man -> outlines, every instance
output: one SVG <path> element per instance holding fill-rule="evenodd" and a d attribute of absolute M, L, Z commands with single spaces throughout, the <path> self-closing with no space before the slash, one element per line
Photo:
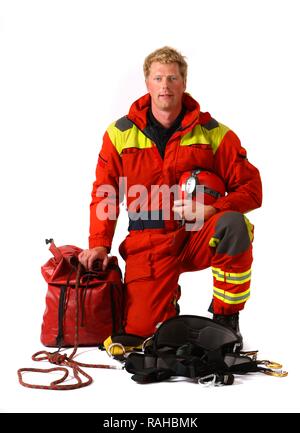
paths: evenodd
<path fill-rule="evenodd" d="M 169 47 L 164 47 L 153 52 L 145 59 L 144 72 L 148 93 L 133 103 L 127 115 L 110 125 L 105 134 L 98 161 L 92 195 L 89 248 L 80 254 L 79 259 L 86 268 L 90 268 L 96 259 L 101 259 L 105 270 L 119 211 L 120 177 L 126 180 L 127 205 L 129 212 L 129 234 L 120 246 L 120 253 L 126 262 L 125 279 L 126 289 L 125 332 L 146 337 L 152 335 L 159 323 L 177 314 L 177 302 L 180 296 L 178 278 L 183 272 L 200 270 L 211 266 L 214 280 L 212 310 L 214 319 L 232 328 L 241 336 L 239 330 L 239 314 L 250 295 L 253 227 L 243 214 L 261 206 L 262 192 L 259 171 L 247 161 L 246 152 L 235 133 L 211 117 L 209 113 L 202 113 L 198 103 L 186 92 L 187 66 L 185 59 L 180 53 Z M 162 200 L 156 200 L 155 206 L 149 202 L 153 186 L 177 185 L 182 173 L 199 167 L 217 174 L 225 182 L 227 195 L 216 200 L 212 205 L 201 205 L 200 212 L 204 217 L 203 227 L 196 231 L 187 231 L 178 219 L 178 214 L 187 222 L 195 219 L 194 209 L 190 202 L 175 200 L 168 216 Z M 139 207 L 133 208 L 134 198 L 132 192 L 141 184 L 149 193 L 140 198 Z M 103 201 L 108 199 L 114 204 L 112 215 L 103 218 Z M 111 187 L 113 192 L 103 193 L 104 185 Z"/>

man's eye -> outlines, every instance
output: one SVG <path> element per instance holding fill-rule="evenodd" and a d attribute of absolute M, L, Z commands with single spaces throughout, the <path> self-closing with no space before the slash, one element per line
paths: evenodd
<path fill-rule="evenodd" d="M 157 81 L 161 81 L 161 77 L 155 77 L 154 79 Z"/>

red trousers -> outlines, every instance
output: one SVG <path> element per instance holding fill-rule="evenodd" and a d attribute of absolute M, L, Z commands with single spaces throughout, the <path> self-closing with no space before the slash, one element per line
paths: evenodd
<path fill-rule="evenodd" d="M 253 226 L 242 213 L 230 211 L 224 211 L 216 214 L 204 223 L 203 227 L 197 231 L 186 231 L 184 226 L 175 231 L 168 231 L 164 229 L 155 229 L 135 230 L 130 233 L 120 246 L 120 253 L 126 261 L 125 277 L 126 295 L 125 324 L 125 332 L 140 335 L 146 337 L 153 334 L 158 324 L 176 315 L 176 303 L 180 296 L 178 280 L 181 273 L 205 269 L 211 266 L 213 275 L 213 313 L 218 314 L 232 314 L 244 308 L 245 303 L 250 295 L 250 286 L 252 255 Z"/>

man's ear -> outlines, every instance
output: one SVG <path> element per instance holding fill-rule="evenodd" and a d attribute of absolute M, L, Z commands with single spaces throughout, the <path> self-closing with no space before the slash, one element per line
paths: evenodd
<path fill-rule="evenodd" d="M 148 78 L 145 78 L 145 84 L 148 91 L 149 91 L 148 84 Z"/>

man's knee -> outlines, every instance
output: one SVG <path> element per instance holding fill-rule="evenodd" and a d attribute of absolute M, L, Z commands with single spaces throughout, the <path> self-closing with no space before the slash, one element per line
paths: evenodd
<path fill-rule="evenodd" d="M 220 254 L 235 255 L 246 251 L 249 247 L 253 238 L 253 226 L 245 216 L 241 213 L 233 211 L 227 211 L 221 214 L 216 224 L 214 235 L 211 242 L 216 248 L 216 252 Z"/>

